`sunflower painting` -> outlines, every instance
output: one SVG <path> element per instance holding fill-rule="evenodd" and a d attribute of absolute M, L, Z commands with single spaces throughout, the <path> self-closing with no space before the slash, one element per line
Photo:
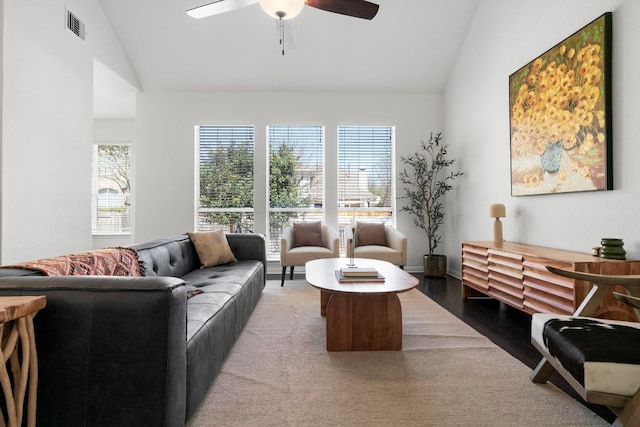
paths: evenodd
<path fill-rule="evenodd" d="M 610 80 L 611 48 L 611 13 L 608 12 L 509 76 L 511 161 L 512 196 L 603 190 L 612 190 L 611 151 L 611 84 Z"/>

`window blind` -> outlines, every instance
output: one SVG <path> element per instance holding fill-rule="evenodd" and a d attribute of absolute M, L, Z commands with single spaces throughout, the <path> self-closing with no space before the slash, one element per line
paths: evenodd
<path fill-rule="evenodd" d="M 339 159 L 338 184 L 339 204 L 344 207 L 392 207 L 393 200 L 392 187 L 392 127 L 386 126 L 340 126 L 338 130 L 338 151 Z"/>
<path fill-rule="evenodd" d="M 127 144 L 100 144 L 94 146 L 93 155 L 94 159 L 93 186 L 94 202 L 92 206 L 92 233 L 97 235 L 112 234 L 127 234 L 131 232 L 131 182 L 130 178 L 131 166 L 131 146 Z"/>
<path fill-rule="evenodd" d="M 199 204 L 196 230 L 205 231 L 223 230 L 231 232 L 252 232 L 254 227 L 253 203 L 254 199 L 254 126 L 199 126 L 198 131 Z"/>
<path fill-rule="evenodd" d="M 323 147 L 324 131 L 322 126 L 269 126 L 268 131 L 270 158 L 269 174 L 270 178 L 270 208 L 322 207 L 324 203 L 324 192 Z"/>
<path fill-rule="evenodd" d="M 244 208 L 253 207 L 253 193 L 254 189 L 253 178 L 254 130 L 253 126 L 200 126 L 198 131 L 199 139 L 199 148 L 200 208 Z"/>

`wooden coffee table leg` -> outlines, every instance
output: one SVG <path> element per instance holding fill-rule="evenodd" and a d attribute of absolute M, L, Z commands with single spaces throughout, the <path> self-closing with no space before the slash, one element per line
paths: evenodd
<path fill-rule="evenodd" d="M 321 290 L 321 301 L 320 306 L 321 312 L 321 316 L 326 316 L 326 310 L 327 304 L 332 294 L 331 292 L 323 290 Z"/>
<path fill-rule="evenodd" d="M 402 350 L 402 315 L 400 301 L 396 293 L 378 294 L 363 294 L 333 293 L 328 300 L 326 307 L 327 329 L 327 351 L 361 351 L 384 350 Z"/>

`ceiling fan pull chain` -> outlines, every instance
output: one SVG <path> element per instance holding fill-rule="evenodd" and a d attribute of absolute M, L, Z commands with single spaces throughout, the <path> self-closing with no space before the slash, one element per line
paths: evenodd
<path fill-rule="evenodd" d="M 283 19 L 286 14 L 281 11 L 276 12 L 276 13 L 279 19 L 280 33 L 280 43 L 282 51 L 282 55 L 284 56 L 285 52 L 285 40 L 284 42 L 285 36 L 284 22 Z"/>

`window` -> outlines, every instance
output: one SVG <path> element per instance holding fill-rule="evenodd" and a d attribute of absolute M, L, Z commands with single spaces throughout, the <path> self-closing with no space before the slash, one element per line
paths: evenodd
<path fill-rule="evenodd" d="M 268 126 L 269 156 L 269 256 L 274 257 L 280 253 L 280 240 L 284 226 L 295 221 L 311 221 L 323 219 L 324 196 L 323 151 L 324 130 L 322 126 Z"/>
<path fill-rule="evenodd" d="M 281 234 L 285 226 L 296 221 L 325 221 L 325 189 L 327 184 L 333 190 L 337 189 L 338 200 L 331 200 L 330 203 L 338 203 L 340 237 L 352 220 L 395 223 L 395 196 L 393 173 L 394 128 L 390 126 L 342 126 L 337 128 L 338 174 L 325 176 L 325 128 L 317 125 L 271 125 L 266 128 L 266 151 L 259 150 L 261 158 L 255 159 L 255 131 L 253 125 L 241 126 L 196 126 L 197 148 L 196 152 L 197 222 L 196 229 L 200 231 L 255 232 L 265 233 L 268 241 L 268 258 L 273 259 L 279 258 Z M 259 207 L 260 217 L 256 231 L 254 203 L 255 191 L 263 188 L 267 189 L 268 205 Z M 255 183 L 254 165 L 267 165 L 267 183 Z M 103 203 L 107 204 L 111 195 L 105 193 Z"/>
<path fill-rule="evenodd" d="M 344 227 L 356 221 L 384 222 L 394 224 L 395 194 L 393 182 L 393 127 L 385 126 L 340 126 L 338 130 L 338 163 L 339 233 L 342 240 Z M 341 242 L 340 248 L 344 248 L 344 242 Z"/>
<path fill-rule="evenodd" d="M 252 232 L 254 224 L 253 202 L 254 194 L 254 175 L 253 171 L 254 153 L 254 126 L 197 126 L 199 160 L 198 187 L 199 191 L 198 196 L 199 204 L 197 210 L 198 217 L 197 226 L 198 231 L 211 231 L 222 229 L 228 232 Z"/>
<path fill-rule="evenodd" d="M 130 179 L 131 157 L 131 146 L 127 144 L 101 144 L 94 145 L 93 156 L 93 183 L 94 193 L 92 207 L 92 231 L 93 235 L 108 234 L 131 234 L 131 205 L 130 201 L 131 183 Z"/>

